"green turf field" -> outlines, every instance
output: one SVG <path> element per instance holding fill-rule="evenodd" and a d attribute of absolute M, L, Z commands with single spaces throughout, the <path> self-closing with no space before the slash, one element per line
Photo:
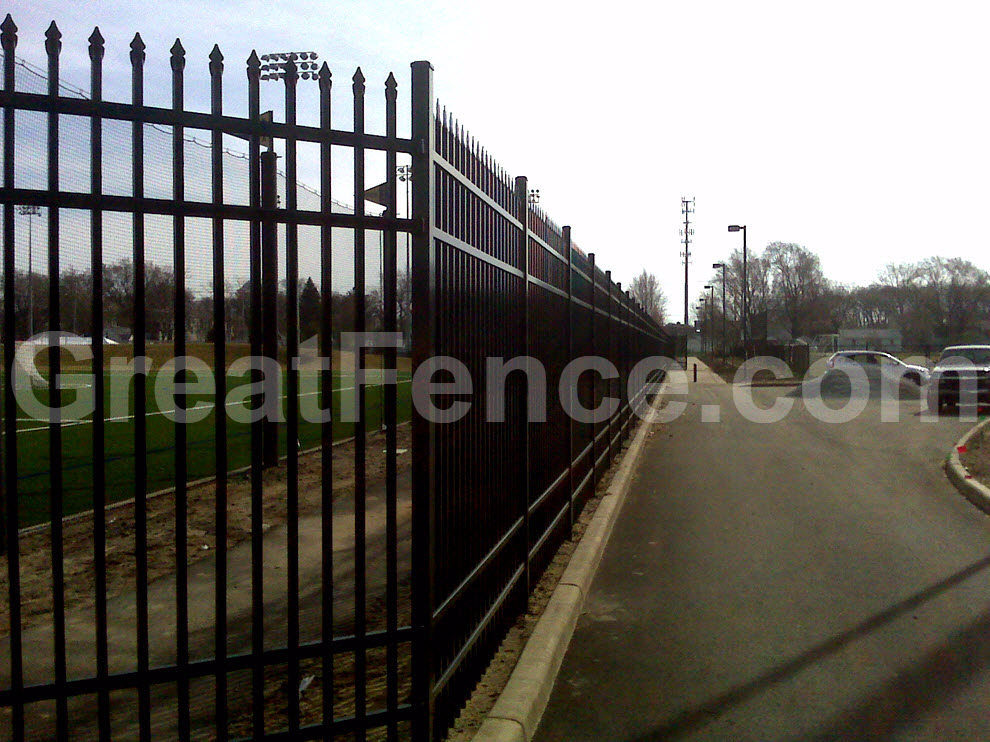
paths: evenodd
<path fill-rule="evenodd" d="M 106 402 L 104 407 L 105 447 L 98 459 L 105 465 L 108 503 L 134 497 L 135 465 L 135 406 L 133 382 L 126 387 L 108 371 L 105 376 Z M 19 406 L 17 413 L 17 465 L 19 520 L 23 528 L 49 519 L 50 463 L 50 433 L 47 419 L 39 421 Z M 153 492 L 175 485 L 176 434 L 172 374 L 149 373 L 146 398 L 148 492 Z M 93 490 L 93 415 L 61 424 L 61 464 L 64 515 L 91 509 Z M 184 407 L 203 420 L 181 424 L 186 432 L 187 480 L 192 481 L 216 474 L 216 408 L 214 395 L 189 394 Z M 250 412 L 243 400 L 248 377 L 227 375 L 228 393 L 223 405 L 227 416 L 226 444 L 229 471 L 250 465 L 250 425 L 244 421 Z M 317 411 L 321 397 L 319 376 L 311 372 L 300 372 L 300 450 L 320 445 L 322 425 L 304 420 L 305 410 Z M 353 404 L 355 391 L 352 377 L 333 372 L 332 430 L 335 441 L 354 435 L 355 424 L 341 421 L 341 403 Z M 365 425 L 368 430 L 381 429 L 384 392 L 371 369 L 371 383 L 365 387 Z M 411 412 L 409 372 L 399 371 L 397 390 L 399 423 L 409 419 Z M 84 375 L 64 374 L 63 383 L 71 387 L 76 379 L 78 388 L 62 391 L 62 407 L 79 400 L 79 395 L 93 395 Z M 35 389 L 30 392 L 39 404 L 48 405 L 48 389 Z M 280 452 L 286 452 L 286 423 L 280 424 Z M 286 378 L 283 374 L 281 400 L 283 415 L 287 408 Z"/>

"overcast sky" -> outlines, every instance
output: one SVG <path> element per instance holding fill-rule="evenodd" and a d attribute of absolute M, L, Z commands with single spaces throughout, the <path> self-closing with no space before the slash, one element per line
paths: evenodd
<path fill-rule="evenodd" d="M 682 319 L 681 196 L 696 198 L 690 296 L 692 303 L 713 273 L 710 266 L 741 244 L 741 234 L 728 234 L 727 224 L 747 224 L 750 250 L 758 251 L 771 241 L 795 242 L 819 254 L 827 277 L 849 285 L 871 283 L 886 263 L 956 255 L 987 269 L 990 152 L 988 110 L 990 48 L 985 39 L 990 6 L 975 2 L 709 2 L 607 3 L 335 1 L 261 2 L 73 0 L 6 0 L 19 29 L 18 56 L 44 66 L 43 31 L 54 18 L 63 32 L 63 77 L 88 86 L 86 39 L 97 24 L 107 41 L 107 98 L 129 100 L 128 44 L 138 30 L 148 46 L 148 79 L 160 83 L 148 103 L 168 106 L 168 50 L 178 36 L 187 51 L 188 105 L 204 110 L 208 54 L 216 42 L 226 57 L 227 112 L 244 114 L 244 61 L 251 51 L 316 50 L 333 71 L 339 111 L 347 111 L 350 79 L 359 64 L 372 91 L 393 70 L 407 97 L 410 62 L 424 58 L 434 63 L 436 95 L 512 175 L 526 175 L 554 222 L 572 225 L 574 240 L 625 285 L 643 268 L 661 277 L 674 319 Z M 337 127 L 349 128 L 349 116 L 335 113 Z M 369 130 L 381 123 L 371 115 Z"/>

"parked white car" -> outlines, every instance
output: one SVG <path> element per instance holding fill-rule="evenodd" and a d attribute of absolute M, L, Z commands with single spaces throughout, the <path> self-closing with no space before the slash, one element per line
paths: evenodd
<path fill-rule="evenodd" d="M 919 386 L 927 384 L 930 377 L 930 372 L 926 367 L 907 363 L 888 353 L 880 351 L 858 350 L 848 350 L 835 353 L 827 360 L 826 365 L 829 370 L 840 367 L 844 364 L 855 364 L 867 368 L 879 368 L 883 375 L 893 379 L 903 378 Z"/>

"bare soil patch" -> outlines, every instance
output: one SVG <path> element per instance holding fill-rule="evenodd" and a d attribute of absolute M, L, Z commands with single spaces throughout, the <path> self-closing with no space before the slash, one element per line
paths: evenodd
<path fill-rule="evenodd" d="M 21 613 L 22 627 L 28 628 L 48 619 L 53 608 L 52 549 L 50 526 L 30 530 L 19 538 Z M 67 611 L 95 605 L 94 514 L 89 512 L 64 520 L 62 537 L 65 605 Z M 136 590 L 137 573 L 134 501 L 114 505 L 103 514 L 106 529 L 107 595 L 112 597 Z M 151 496 L 147 501 L 147 557 L 149 581 L 176 572 L 176 507 L 174 491 Z M 216 482 L 211 481 L 194 485 L 188 491 L 186 511 L 188 520 L 186 558 L 189 565 L 210 557 L 218 546 L 216 536 Z M 251 538 L 251 483 L 247 473 L 231 475 L 228 486 L 226 549 Z M 321 510 L 322 456 L 318 450 L 299 456 L 299 516 L 318 514 Z M 281 467 L 264 472 L 263 526 L 265 530 L 286 522 L 287 481 L 284 461 Z M 354 485 L 354 441 L 346 441 L 333 447 L 334 501 L 353 497 Z M 384 434 L 369 434 L 365 465 L 369 487 L 385 479 Z M 410 425 L 397 427 L 398 449 L 407 451 L 397 457 L 400 471 L 410 464 Z M 0 592 L 8 598 L 7 556 L 0 556 Z M 9 606 L 6 599 L 0 605 L 0 633 L 9 632 Z"/>
<path fill-rule="evenodd" d="M 562 545 L 530 597 L 527 612 L 516 621 L 448 736 L 449 742 L 466 742 L 472 738 L 499 696 L 601 500 L 628 445 L 628 441 L 576 521 L 572 537 Z M 51 539 L 48 527 L 23 534 L 20 540 L 22 625 L 27 628 L 50 620 L 52 605 Z M 94 604 L 93 513 L 86 513 L 65 522 L 63 536 L 66 610 L 86 609 Z M 122 503 L 105 513 L 108 598 L 134 591 L 136 583 L 134 503 Z M 313 678 L 306 691 L 300 695 L 300 716 L 303 724 L 320 722 L 324 687 L 332 673 L 335 717 L 349 716 L 354 710 L 353 656 L 336 656 L 330 674 L 317 659 L 300 662 L 300 678 Z M 175 573 L 175 493 L 169 492 L 148 499 L 148 580 Z M 191 487 L 188 493 L 188 547 L 185 555 L 190 564 L 209 558 L 217 547 L 215 513 L 216 483 L 208 482 Z M 251 538 L 250 480 L 246 474 L 233 475 L 228 484 L 227 549 Z M 287 667 L 271 666 L 265 668 L 265 719 L 268 730 L 284 728 L 288 711 Z M 299 477 L 300 516 L 320 513 L 322 472 L 320 452 L 300 456 Z M 264 529 L 285 523 L 286 473 L 284 467 L 264 473 Z M 352 440 L 333 447 L 334 501 L 352 498 L 354 485 L 354 444 Z M 249 735 L 251 709 L 248 678 L 231 678 L 229 733 Z M 386 657 L 384 649 L 368 651 L 367 698 L 371 707 L 383 706 L 386 688 Z M 384 435 L 370 434 L 366 451 L 368 487 L 385 481 Z M 408 698 L 410 673 L 408 646 L 400 645 L 398 656 L 399 700 Z M 410 426 L 404 424 L 397 431 L 400 472 L 410 465 Z M 369 629 L 384 629 L 384 605 L 369 605 Z M 6 558 L 0 556 L 0 588 L 6 596 L 7 582 Z M 0 604 L 0 633 L 9 629 L 8 605 Z M 197 729 L 196 739 L 215 739 L 215 729 Z M 385 739 L 386 729 L 372 730 L 368 739 Z M 400 604 L 401 623 L 408 620 L 408 603 Z M 657 424 L 650 436 L 662 428 Z M 403 724 L 399 735 L 407 733 Z"/>

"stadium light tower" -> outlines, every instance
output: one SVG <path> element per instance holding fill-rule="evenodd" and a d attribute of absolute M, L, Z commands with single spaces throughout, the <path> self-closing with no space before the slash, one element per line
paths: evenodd
<path fill-rule="evenodd" d="M 295 65 L 300 79 L 318 79 L 318 66 L 317 62 L 318 56 L 317 52 L 309 51 L 305 52 L 287 52 L 269 53 L 261 55 L 260 59 L 262 63 L 260 80 L 277 80 L 285 78 L 286 63 L 292 61 Z"/>
<path fill-rule="evenodd" d="M 405 183 L 405 218 L 410 219 L 410 189 L 412 178 L 412 164 L 397 165 L 397 176 L 399 181 Z M 406 249 L 406 270 L 408 275 L 411 269 L 410 262 L 410 233 L 405 231 Z"/>
<path fill-rule="evenodd" d="M 261 342 L 264 357 L 274 359 L 278 357 L 278 235 L 275 221 L 268 219 L 262 223 L 261 292 Z M 288 65 L 293 65 L 298 79 L 315 81 L 319 79 L 318 56 L 314 51 L 266 53 L 260 56 L 260 81 L 277 81 L 286 79 Z M 274 137 L 261 137 L 260 144 L 268 149 L 261 153 L 261 204 L 263 209 L 275 210 L 279 207 L 280 199 L 277 190 L 277 154 L 274 149 Z M 263 462 L 265 467 L 275 467 L 279 464 L 278 436 L 278 423 L 266 416 L 263 426 Z M 277 379 L 265 380 L 269 385 L 265 391 L 265 398 L 277 398 L 280 393 Z M 269 111 L 261 114 L 260 121 L 273 122 L 273 113 Z"/>
<path fill-rule="evenodd" d="M 28 286 L 29 314 L 28 337 L 34 337 L 34 300 L 33 277 L 33 216 L 40 216 L 40 207 L 36 205 L 22 205 L 18 207 L 18 213 L 22 216 L 27 216 L 29 223 L 29 238 L 28 253 L 29 271 Z"/>

